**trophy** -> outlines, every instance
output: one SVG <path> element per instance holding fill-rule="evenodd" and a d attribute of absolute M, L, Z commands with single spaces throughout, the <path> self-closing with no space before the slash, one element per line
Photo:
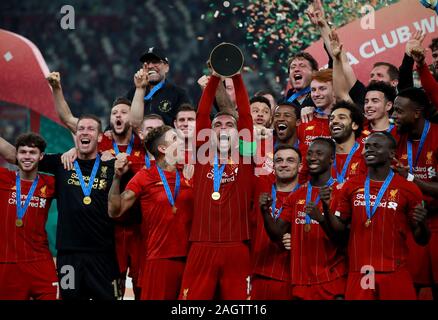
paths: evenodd
<path fill-rule="evenodd" d="M 226 77 L 231 77 L 240 72 L 243 66 L 244 60 L 243 54 L 239 48 L 235 45 L 231 43 L 225 43 L 225 42 L 216 46 L 212 51 L 210 55 L 209 62 L 211 67 L 214 72 L 221 76 Z"/>

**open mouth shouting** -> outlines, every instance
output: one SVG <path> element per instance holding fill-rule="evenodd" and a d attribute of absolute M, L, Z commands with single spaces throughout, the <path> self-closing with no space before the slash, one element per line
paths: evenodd
<path fill-rule="evenodd" d="M 286 136 L 287 134 L 288 128 L 289 128 L 287 124 L 285 123 L 277 123 L 275 127 L 277 135 L 281 138 Z"/>

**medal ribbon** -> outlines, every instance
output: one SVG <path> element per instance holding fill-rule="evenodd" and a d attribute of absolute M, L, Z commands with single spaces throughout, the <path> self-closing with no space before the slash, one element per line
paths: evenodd
<path fill-rule="evenodd" d="M 311 202 L 312 190 L 313 187 L 312 186 L 309 180 L 307 187 L 306 201 L 306 205 Z M 335 181 L 331 176 L 330 179 L 327 181 L 326 186 L 332 186 Z M 306 224 L 310 224 L 311 223 L 311 219 L 309 215 L 306 214 Z M 318 204 L 320 200 L 320 197 L 319 194 L 315 200 L 315 204 L 317 205 Z"/>
<path fill-rule="evenodd" d="M 422 150 L 430 128 L 430 122 L 426 120 L 424 126 L 423 130 L 419 144 L 416 155 L 415 161 L 416 162 L 412 163 L 412 142 L 411 140 L 407 140 L 407 150 L 408 158 L 409 172 L 413 174 L 413 167 L 417 165 L 418 160 Z"/>
<path fill-rule="evenodd" d="M 129 144 L 126 151 L 127 155 L 129 155 L 131 154 L 134 142 L 134 134 L 132 134 Z M 115 152 L 115 155 L 118 155 L 120 152 L 117 144 L 113 140 L 113 148 Z"/>
<path fill-rule="evenodd" d="M 16 196 L 17 194 L 16 202 L 16 206 L 17 218 L 21 220 L 22 220 L 24 216 L 32 198 L 39 180 L 39 175 L 34 179 L 23 206 L 21 206 L 21 182 L 19 174 L 17 170 L 16 177 Z"/>
<path fill-rule="evenodd" d="M 158 171 L 165 190 L 167 197 L 168 200 L 172 208 L 173 207 L 175 206 L 175 202 L 179 192 L 180 186 L 180 176 L 178 170 L 176 170 L 176 179 L 175 183 L 174 196 L 173 196 L 166 178 L 164 173 L 161 168 L 157 165 L 156 167 Z"/>
<path fill-rule="evenodd" d="M 381 200 L 391 181 L 395 173 L 391 170 L 380 189 L 377 195 L 373 208 L 371 210 L 370 197 L 370 179 L 369 174 L 367 177 L 365 183 L 364 193 L 365 193 L 366 212 L 368 220 L 371 220 L 379 206 Z"/>
<path fill-rule="evenodd" d="M 214 167 L 213 165 L 214 172 L 213 191 L 215 192 L 219 192 L 220 187 L 223 173 L 225 168 L 225 163 L 224 165 L 223 163 L 219 169 L 218 160 L 217 154 L 215 154 L 214 161 Z"/>
<path fill-rule="evenodd" d="M 292 103 L 294 101 L 299 97 L 306 94 L 310 93 L 311 89 L 310 87 L 307 87 L 303 89 L 297 92 L 296 92 L 290 96 L 287 100 L 288 103 Z"/>
<path fill-rule="evenodd" d="M 282 212 L 283 208 L 283 207 L 280 208 L 278 214 L 275 213 L 276 205 L 276 192 L 277 194 L 276 186 L 277 185 L 273 184 L 271 190 L 271 196 L 272 200 L 271 209 L 271 215 L 274 219 L 276 221 L 280 216 Z M 296 191 L 300 186 L 298 183 L 290 193 L 292 193 Z"/>
<path fill-rule="evenodd" d="M 341 174 L 338 173 L 336 162 L 336 158 L 335 156 L 334 167 L 336 173 L 338 183 L 344 183 L 346 174 L 348 168 L 352 158 L 354 154 L 359 148 L 360 146 L 358 142 L 355 142 L 355 143 L 353 147 L 350 151 L 343 166 Z"/>
<path fill-rule="evenodd" d="M 150 159 L 148 155 L 148 153 L 146 150 L 145 157 L 145 164 L 147 169 L 149 169 L 151 166 Z"/>
<path fill-rule="evenodd" d="M 144 100 L 147 101 L 151 100 L 154 94 L 160 89 L 164 86 L 165 81 L 163 80 L 151 89 L 149 93 L 144 97 Z"/>
<path fill-rule="evenodd" d="M 84 196 L 88 197 L 91 193 L 94 180 L 100 164 L 100 157 L 98 154 L 95 160 L 88 184 L 86 185 L 80 168 L 78 163 L 76 159 L 74 162 L 74 165 L 76 173 L 78 176 Z"/>

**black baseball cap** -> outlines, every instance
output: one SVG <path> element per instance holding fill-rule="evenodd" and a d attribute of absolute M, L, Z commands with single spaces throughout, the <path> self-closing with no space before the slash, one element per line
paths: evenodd
<path fill-rule="evenodd" d="M 140 58 L 140 62 L 144 62 L 143 63 L 152 59 L 158 59 L 168 64 L 169 63 L 168 59 L 166 55 L 160 48 L 155 47 L 151 47 L 147 49 L 147 50 Z"/>

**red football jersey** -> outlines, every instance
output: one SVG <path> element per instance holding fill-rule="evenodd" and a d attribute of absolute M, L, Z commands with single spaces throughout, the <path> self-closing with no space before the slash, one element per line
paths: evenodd
<path fill-rule="evenodd" d="M 192 241 L 206 241 L 221 242 L 244 241 L 250 239 L 249 222 L 251 211 L 252 189 L 251 184 L 254 171 L 253 165 L 247 164 L 243 164 L 241 159 L 240 164 L 227 164 L 223 173 L 219 190 L 220 194 L 220 200 L 213 200 L 211 196 L 213 192 L 213 180 L 214 174 L 213 165 L 209 164 L 203 165 L 199 163 L 195 164 L 194 181 L 194 185 L 204 192 L 195 192 L 194 197 L 194 214 L 190 239 Z"/>
<path fill-rule="evenodd" d="M 413 173 L 417 179 L 428 181 L 437 181 L 438 151 L 438 124 L 430 124 L 430 129 L 421 152 L 419 156 L 417 164 L 413 167 Z M 407 147 L 408 136 L 405 134 L 400 137 L 397 149 L 397 153 L 396 157 L 404 166 L 408 166 Z M 432 231 L 438 231 L 438 215 L 435 214 L 428 216 L 428 220 L 429 226 Z M 412 157 L 414 162 L 416 156 L 420 140 L 412 141 Z M 433 207 L 438 207 L 438 200 L 428 196 L 424 196 L 426 202 L 433 203 Z"/>
<path fill-rule="evenodd" d="M 205 165 L 198 161 L 195 165 L 194 179 L 194 213 L 190 241 L 222 242 L 238 242 L 248 240 L 250 236 L 250 216 L 252 212 L 253 187 L 251 183 L 254 175 L 254 167 L 253 163 L 248 164 L 249 157 L 239 156 L 237 164 L 226 164 L 225 169 L 221 177 L 221 182 L 219 190 L 220 196 L 218 200 L 212 200 L 214 174 L 213 165 L 213 156 L 211 153 L 209 160 Z M 248 95 L 241 76 L 238 74 L 232 77 L 235 88 L 237 109 L 239 116 L 237 127 L 239 133 L 247 133 L 242 135 L 241 140 L 249 144 L 253 139 L 253 123 L 250 111 Z M 212 76 L 203 92 L 198 108 L 196 124 L 197 142 L 197 148 L 203 146 L 204 142 L 200 136 L 202 131 L 206 129 L 211 130 L 210 112 L 213 104 L 217 86 L 220 80 L 218 77 Z"/>
<path fill-rule="evenodd" d="M 126 190 L 132 190 L 140 200 L 142 215 L 142 237 L 145 242 L 144 248 L 147 260 L 162 258 L 185 257 L 188 251 L 188 241 L 193 210 L 193 189 L 190 181 L 187 181 L 180 172 L 180 189 L 175 204 L 177 211 L 173 213 L 172 208 L 169 202 L 162 182 L 156 166 L 149 169 L 142 169 L 135 175 L 127 185 Z M 176 172 L 164 172 L 168 183 L 173 196 L 174 192 L 176 179 Z"/>
<path fill-rule="evenodd" d="M 336 215 L 346 220 L 351 220 L 350 235 L 348 248 L 349 264 L 350 272 L 361 272 L 362 266 L 372 266 L 377 272 L 391 272 L 402 266 L 406 265 L 408 251 L 406 240 L 410 227 L 408 223 L 408 217 L 412 212 L 415 206 L 422 202 L 422 193 L 414 183 L 408 181 L 396 173 L 382 198 L 369 227 L 364 226 L 367 220 L 364 191 L 366 175 L 356 177 L 349 180 L 345 183 L 339 194 L 338 203 L 333 206 Z M 383 182 L 370 180 L 370 192 L 371 206 L 374 206 L 374 202 Z"/>
<path fill-rule="evenodd" d="M 318 137 L 331 138 L 331 135 L 329 127 L 329 119 L 325 118 L 320 118 L 314 115 L 313 119 L 307 123 L 301 123 L 297 128 L 297 137 L 299 141 L 300 145 L 300 150 L 303 154 L 304 157 L 306 153 L 308 148 L 308 147 L 313 140 Z"/>
<path fill-rule="evenodd" d="M 134 136 L 134 143 L 131 152 L 127 159 L 131 162 L 130 168 L 135 174 L 145 166 L 145 148 L 141 140 L 136 133 Z M 98 152 L 110 151 L 112 155 L 116 156 L 113 144 L 113 139 L 103 135 L 102 141 L 98 144 Z M 118 145 L 119 152 L 126 152 L 129 145 Z"/>
<path fill-rule="evenodd" d="M 372 129 L 369 123 L 369 121 L 365 121 L 363 130 L 360 137 L 356 140 L 362 145 L 364 145 L 366 139 L 370 134 L 375 132 L 379 132 L 379 130 L 376 130 Z M 400 136 L 398 135 L 397 128 L 395 125 L 391 124 L 389 129 L 391 130 L 389 132 L 395 139 L 398 143 Z"/>
<path fill-rule="evenodd" d="M 7 263 L 28 262 L 40 260 L 46 260 L 52 257 L 49 249 L 47 235 L 45 227 L 51 202 L 54 196 L 54 177 L 42 174 L 39 174 L 39 181 L 25 214 L 23 218 L 23 227 L 16 227 L 17 212 L 16 211 L 16 172 L 8 170 L 4 168 L 0 168 L 0 196 L 2 207 L 0 214 L 2 221 L 0 225 L 0 263 Z M 21 180 L 21 202 L 23 206 L 32 183 L 32 181 Z"/>
<path fill-rule="evenodd" d="M 319 284 L 331 281 L 343 276 L 346 274 L 346 259 L 342 252 L 342 248 L 337 247 L 327 236 L 322 228 L 316 221 L 311 220 L 310 231 L 306 232 L 304 228 L 306 221 L 306 215 L 305 211 L 307 190 L 307 184 L 301 187 L 287 199 L 283 206 L 282 219 L 291 223 L 291 279 L 293 285 L 310 285 Z M 319 187 L 312 187 L 312 201 L 316 201 L 319 194 Z M 332 187 L 332 202 L 336 201 L 338 191 L 336 182 Z M 322 204 L 320 200 L 318 205 L 322 212 Z"/>
<path fill-rule="evenodd" d="M 264 221 L 258 203 L 259 196 L 263 193 L 271 193 L 273 183 L 271 179 L 265 176 L 255 179 L 256 187 L 254 201 L 255 202 L 253 215 L 256 221 L 255 223 L 252 240 L 252 251 L 253 273 L 266 277 L 279 280 L 286 281 L 290 281 L 290 252 L 285 249 L 282 243 L 276 243 L 272 242 L 266 232 L 264 225 Z M 276 207 L 275 214 L 278 214 L 283 205 L 284 202 L 291 193 L 277 191 L 276 198 Z M 279 217 L 282 217 L 282 211 Z"/>
<path fill-rule="evenodd" d="M 344 179 L 346 181 L 351 178 L 360 175 L 367 174 L 367 167 L 364 158 L 362 154 L 363 149 L 363 145 L 359 144 L 360 146 L 355 152 L 352 157 L 348 166 Z M 336 170 L 341 174 L 345 163 L 348 156 L 348 154 L 342 154 L 336 153 L 336 169 L 334 165 L 332 167 L 332 176 L 335 180 L 337 177 Z"/>

